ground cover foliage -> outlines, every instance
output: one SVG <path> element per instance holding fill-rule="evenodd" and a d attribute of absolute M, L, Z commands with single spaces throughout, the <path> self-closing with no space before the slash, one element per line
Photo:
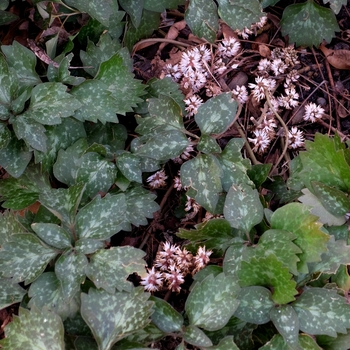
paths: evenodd
<path fill-rule="evenodd" d="M 0 319 L 2 323 L 1 349 L 219 349 L 348 349 L 350 341 L 349 265 L 350 257 L 348 222 L 350 207 L 349 92 L 348 69 L 349 7 L 345 1 L 300 1 L 281 4 L 276 1 L 139 0 L 26 2 L 1 0 L 0 5 L 1 54 L 0 59 L 0 193 L 3 211 L 0 216 Z"/>

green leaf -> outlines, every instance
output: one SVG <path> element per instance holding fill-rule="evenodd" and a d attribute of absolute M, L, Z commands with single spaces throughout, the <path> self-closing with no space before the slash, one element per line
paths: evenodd
<path fill-rule="evenodd" d="M 16 15 L 10 12 L 6 11 L 0 10 L 0 24 L 1 26 L 10 24 L 10 23 L 19 19 L 20 18 Z"/>
<path fill-rule="evenodd" d="M 0 278 L 0 310 L 1 310 L 15 303 L 17 303 L 21 302 L 23 298 L 26 293 L 26 291 L 17 284 L 12 282 L 11 279 L 4 279 Z"/>
<path fill-rule="evenodd" d="M 250 186 L 243 183 L 239 185 L 233 184 L 227 194 L 225 202 L 224 211 L 225 219 L 229 222 L 232 227 L 249 232 L 253 227 L 261 222 L 263 218 L 264 210 L 260 200 L 258 191 Z"/>
<path fill-rule="evenodd" d="M 105 159 L 97 153 L 91 152 L 93 153 L 87 153 L 82 156 L 80 166 L 76 174 L 76 180 L 78 183 L 81 182 L 86 184 L 84 195 L 91 198 L 95 196 L 100 192 L 107 192 L 113 184 L 116 176 L 116 171 L 115 164 Z"/>
<path fill-rule="evenodd" d="M 149 317 L 152 312 L 152 303 L 148 301 L 149 294 L 144 292 L 143 287 L 133 289 L 130 293 L 120 292 L 112 295 L 102 290 L 97 290 L 90 288 L 89 294 L 82 294 L 81 299 L 82 303 L 81 312 L 83 318 L 90 328 L 94 335 L 94 337 L 98 344 L 100 350 L 107 350 L 111 348 L 113 344 L 130 334 L 146 326 L 150 321 Z"/>
<path fill-rule="evenodd" d="M 17 282 L 18 283 L 24 281 L 26 285 L 32 282 L 43 272 L 47 265 L 57 254 L 57 252 L 51 248 L 44 246 L 38 238 L 31 234 L 17 234 L 11 236 L 9 241 L 5 243 L 0 251 L 0 261 L 2 268 L 0 273 L 4 277 L 12 277 L 13 282 Z"/>
<path fill-rule="evenodd" d="M 234 314 L 234 316 L 244 321 L 249 322 L 255 324 L 262 324 L 266 323 L 270 321 L 270 311 L 274 304 L 271 298 L 271 292 L 267 289 L 263 287 L 259 286 L 252 286 L 248 287 L 242 288 L 238 296 L 239 301 L 239 305 L 237 309 Z"/>
<path fill-rule="evenodd" d="M 195 228 L 196 229 L 188 230 L 180 228 L 178 233 L 176 235 L 183 239 L 189 240 L 192 244 L 197 245 L 205 245 L 206 249 L 219 251 L 222 255 L 233 241 L 234 237 L 232 233 L 232 229 L 228 221 L 224 219 L 213 219 L 206 222 L 196 225 Z"/>
<path fill-rule="evenodd" d="M 213 153 L 221 153 L 221 149 L 219 145 L 215 139 L 209 135 L 203 134 L 201 137 L 197 146 L 198 151 L 204 153 L 208 154 Z"/>
<path fill-rule="evenodd" d="M 335 31 L 340 31 L 335 15 L 331 10 L 316 4 L 314 1 L 307 1 L 303 3 L 290 5 L 285 8 L 281 22 L 283 35 L 289 35 L 290 42 L 295 42 L 297 47 L 303 45 L 312 47 L 313 45 L 318 46 L 324 38 L 329 43 L 335 35 Z"/>
<path fill-rule="evenodd" d="M 154 311 L 151 317 L 153 323 L 161 330 L 166 333 L 181 332 L 184 320 L 182 315 L 178 312 L 168 303 L 164 300 L 153 296 L 149 299 L 155 303 L 153 307 Z"/>
<path fill-rule="evenodd" d="M 347 195 L 343 192 L 335 188 L 326 185 L 320 182 L 312 181 L 311 184 L 315 194 L 320 200 L 324 208 L 328 211 L 335 216 L 344 216 L 350 209 L 350 200 Z"/>
<path fill-rule="evenodd" d="M 346 265 L 341 265 L 334 276 L 332 276 L 331 281 L 335 283 L 338 287 L 339 288 L 345 291 L 345 293 L 348 293 L 350 289 L 350 278 L 348 270 Z"/>
<path fill-rule="evenodd" d="M 271 309 L 270 313 L 271 319 L 273 323 L 288 345 L 294 349 L 298 349 L 299 339 L 298 341 L 299 329 L 299 320 L 297 315 L 294 309 L 291 305 L 282 305 Z"/>
<path fill-rule="evenodd" d="M 124 219 L 124 214 L 126 210 L 125 196 L 123 194 L 113 195 L 107 194 L 103 199 L 98 195 L 93 200 L 80 210 L 76 218 L 76 233 L 79 238 L 91 238 L 105 240 L 109 238 L 121 229 L 121 225 Z"/>
<path fill-rule="evenodd" d="M 338 334 L 336 338 L 325 335 L 322 335 L 316 336 L 317 343 L 325 350 L 348 350 L 350 341 L 350 333 L 349 330 L 347 334 Z"/>
<path fill-rule="evenodd" d="M 205 350 L 239 350 L 239 349 L 235 343 L 234 344 L 233 336 L 229 336 L 222 339 L 219 344 L 210 347 L 206 347 Z"/>
<path fill-rule="evenodd" d="M 241 261 L 241 267 L 237 272 L 241 287 L 252 286 L 269 286 L 273 288 L 272 300 L 278 304 L 286 304 L 294 300 L 294 296 L 298 292 L 295 290 L 296 284 L 288 270 L 277 258 L 277 257 L 272 254 L 258 259 L 253 257 L 248 260 L 250 261 Z"/>
<path fill-rule="evenodd" d="M 98 240 L 90 238 L 83 238 L 81 239 L 76 241 L 75 244 L 75 248 L 77 252 L 81 253 L 86 255 L 94 253 L 99 249 L 101 249 L 105 247 L 105 245 L 103 241 Z"/>
<path fill-rule="evenodd" d="M 36 62 L 36 57 L 34 53 L 30 50 L 24 46 L 19 43 L 18 41 L 14 40 L 12 45 L 2 45 L 1 49 L 5 55 L 9 67 L 13 68 L 18 78 L 21 83 L 21 89 L 25 86 L 33 86 L 41 83 L 40 77 L 38 75 L 35 70 Z"/>
<path fill-rule="evenodd" d="M 269 163 L 267 164 L 254 164 L 251 169 L 248 169 L 247 173 L 249 177 L 253 182 L 255 184 L 256 188 L 259 188 L 266 180 L 273 164 Z"/>
<path fill-rule="evenodd" d="M 101 288 L 114 295 L 116 287 L 119 291 L 131 291 L 133 284 L 126 280 L 130 274 L 137 273 L 140 275 L 145 275 L 145 268 L 146 262 L 142 259 L 145 255 L 144 251 L 130 246 L 124 246 L 120 247 L 113 247 L 107 250 L 103 249 L 99 250 L 93 255 L 91 256 L 89 264 L 86 269 L 86 274 L 94 283 L 97 288 Z"/>
<path fill-rule="evenodd" d="M 310 214 L 308 208 L 299 203 L 290 203 L 276 210 L 271 218 L 271 227 L 277 229 L 282 229 L 291 232 L 298 237 L 293 242 L 303 251 L 298 256 L 300 260 L 298 264 L 298 271 L 301 273 L 307 273 L 308 271 L 307 263 L 312 262 L 317 262 L 321 260 L 321 254 L 327 250 L 327 241 L 329 240 L 330 236 L 320 230 L 322 225 L 317 220 L 318 218 Z"/>
<path fill-rule="evenodd" d="M 342 240 L 335 240 L 334 236 L 330 236 L 330 238 L 327 244 L 327 251 L 322 254 L 319 262 L 309 264 L 309 269 L 310 273 L 318 272 L 335 274 L 342 263 L 345 265 L 349 264 L 350 246 L 346 244 L 346 241 Z"/>
<path fill-rule="evenodd" d="M 240 267 L 245 251 L 247 247 L 242 240 L 241 242 L 233 243 L 227 250 L 225 254 L 224 262 L 223 267 L 223 271 L 228 275 L 233 276 L 237 276 L 237 272 L 239 271 Z"/>
<path fill-rule="evenodd" d="M 219 29 L 218 20 L 217 7 L 214 1 L 199 0 L 192 0 L 189 5 L 185 13 L 185 20 L 188 25 L 193 33 L 195 35 L 200 38 L 203 38 L 213 44 L 216 38 L 216 33 Z"/>
<path fill-rule="evenodd" d="M 55 224 L 49 223 L 33 223 L 31 226 L 33 230 L 41 240 L 42 240 L 47 244 L 55 248 L 64 250 L 62 249 L 70 248 L 72 245 L 71 241 L 72 239 L 70 234 L 63 228 Z"/>
<path fill-rule="evenodd" d="M 0 150 L 8 145 L 9 142 L 11 138 L 11 134 L 9 130 L 5 125 L 5 124 L 0 123 Z"/>
<path fill-rule="evenodd" d="M 311 335 L 328 335 L 336 338 L 337 333 L 347 333 L 346 329 L 350 327 L 350 304 L 347 303 L 345 298 L 339 295 L 336 290 L 332 290 L 319 288 L 312 288 L 304 291 L 292 305 L 299 316 L 300 330 Z"/>
<path fill-rule="evenodd" d="M 142 102 L 141 96 L 145 94 L 144 90 L 145 86 L 138 80 L 134 79 L 134 75 L 130 73 L 127 67 L 125 66 L 124 61 L 120 54 L 116 53 L 108 61 L 102 62 L 98 73 L 96 77 L 107 86 L 107 88 L 114 100 L 114 105 L 116 113 L 124 115 L 128 112 L 132 112 L 133 111 L 132 107 L 136 107 L 138 103 Z"/>
<path fill-rule="evenodd" d="M 67 87 L 60 83 L 47 82 L 38 85 L 34 87 L 31 94 L 31 98 L 29 108 L 25 111 L 23 115 L 31 118 L 42 124 L 50 125 L 59 124 L 62 122 L 61 118 L 65 118 L 74 115 L 75 110 L 81 107 L 80 102 L 71 95 L 66 92 Z"/>
<path fill-rule="evenodd" d="M 219 134 L 225 131 L 230 125 L 233 121 L 235 117 L 236 111 L 238 106 L 236 101 L 232 97 L 232 93 L 224 93 L 211 98 L 206 102 L 198 108 L 198 112 L 195 116 L 195 120 L 199 127 L 202 133 L 207 134 Z"/>
<path fill-rule="evenodd" d="M 268 7 L 269 6 L 273 6 L 281 0 L 262 0 L 261 2 L 261 6 L 264 8 Z"/>
<path fill-rule="evenodd" d="M 339 13 L 342 6 L 347 4 L 347 1 L 345 0 L 323 0 L 324 5 L 325 4 L 330 3 L 330 7 L 335 14 L 337 14 Z"/>
<path fill-rule="evenodd" d="M 210 346 L 212 345 L 212 343 L 208 336 L 201 330 L 197 327 L 192 325 L 190 325 L 185 328 L 183 335 L 183 339 L 188 343 L 192 345 L 201 347 Z"/>
<path fill-rule="evenodd" d="M 40 310 L 35 307 L 33 307 L 30 311 L 20 307 L 19 310 L 19 316 L 14 316 L 13 321 L 5 327 L 5 339 L 0 341 L 1 346 L 5 349 L 17 350 L 30 349 L 38 349 L 63 350 L 65 349 L 64 340 L 64 330 L 62 321 L 60 317 L 46 308 Z"/>
<path fill-rule="evenodd" d="M 126 338 L 125 337 L 125 342 L 140 342 L 144 344 L 147 343 L 155 342 L 161 339 L 162 338 L 164 338 L 165 334 L 158 328 L 152 323 L 150 323 L 145 327 L 130 335 Z M 122 341 L 117 344 L 119 345 L 124 343 L 124 339 Z"/>
<path fill-rule="evenodd" d="M 190 159 L 181 166 L 181 182 L 183 186 L 187 186 L 196 191 L 196 195 L 194 199 L 202 206 L 210 212 L 214 212 L 219 198 L 219 194 L 222 190 L 221 183 L 222 170 L 220 164 L 216 158 L 211 155 L 199 154 L 196 158 Z"/>
<path fill-rule="evenodd" d="M 125 0 L 119 0 L 120 6 L 127 12 L 131 19 L 133 25 L 136 29 L 140 24 L 143 10 L 144 6 L 144 0 L 138 0 L 130 2 L 131 1 Z M 149 10 L 154 11 L 152 8 Z M 161 12 L 164 10 L 160 11 Z"/>
<path fill-rule="evenodd" d="M 145 0 L 144 3 L 144 8 L 150 11 L 162 12 L 166 9 L 176 9 L 180 5 L 184 5 L 185 1 L 183 0 Z"/>
<path fill-rule="evenodd" d="M 128 153 L 123 153 L 117 157 L 116 162 L 116 164 L 118 168 L 129 181 L 134 181 L 140 183 L 142 183 L 142 175 L 140 158 L 137 156 L 133 154 L 126 152 Z"/>
<path fill-rule="evenodd" d="M 236 298 L 240 289 L 235 278 L 221 273 L 215 277 L 211 274 L 201 282 L 197 282 L 188 297 L 185 305 L 185 309 L 189 319 L 190 325 L 197 326 L 209 331 L 217 330 L 226 325 L 226 324 L 237 308 L 239 302 Z"/>
<path fill-rule="evenodd" d="M 70 226 L 74 225 L 75 218 L 85 187 L 85 183 L 79 183 L 66 189 L 61 188 L 57 189 L 49 189 L 44 192 L 40 193 L 39 202 L 54 214 L 58 218 L 67 225 Z"/>
<path fill-rule="evenodd" d="M 218 0 L 218 12 L 222 20 L 226 22 L 232 29 L 237 29 L 241 30 L 245 27 L 250 28 L 251 24 L 260 21 L 260 19 L 263 15 L 261 6 L 259 0 L 251 0 L 248 2 L 244 0 L 236 0 L 233 2 L 229 0 Z"/>
<path fill-rule="evenodd" d="M 55 312 L 57 314 L 64 320 L 68 317 L 72 317 L 78 313 L 80 306 L 80 296 L 76 295 L 71 301 L 68 301 L 61 287 L 61 284 L 54 272 L 45 272 L 36 279 L 31 285 L 29 289 L 28 295 L 31 299 L 27 305 L 32 308 L 34 306 L 41 308 L 45 306 L 51 311 Z"/>
<path fill-rule="evenodd" d="M 0 246 L 1 246 L 6 242 L 10 240 L 11 235 L 15 234 L 26 233 L 25 229 L 20 223 L 17 219 L 17 218 L 16 214 L 12 211 L 4 211 L 4 212 L 0 214 Z"/>
<path fill-rule="evenodd" d="M 284 339 L 280 334 L 276 334 L 270 341 L 263 346 L 258 349 L 261 350 L 290 350 L 290 348 L 286 343 L 284 340 Z"/>
<path fill-rule="evenodd" d="M 85 270 L 88 264 L 88 261 L 85 255 L 75 252 L 72 250 L 61 255 L 59 259 L 55 262 L 55 272 L 57 277 L 61 283 L 62 292 L 68 302 L 80 291 L 80 285 L 84 282 L 85 278 Z"/>

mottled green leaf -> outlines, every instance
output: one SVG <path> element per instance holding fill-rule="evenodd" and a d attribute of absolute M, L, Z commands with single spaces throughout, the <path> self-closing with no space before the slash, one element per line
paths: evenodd
<path fill-rule="evenodd" d="M 283 305 L 272 308 L 270 312 L 270 316 L 273 323 L 288 345 L 289 345 L 294 349 L 298 349 L 298 345 L 299 341 L 298 339 L 299 331 L 299 320 L 297 315 L 294 309 L 291 305 Z"/>
<path fill-rule="evenodd" d="M 340 30 L 335 16 L 332 10 L 328 9 L 317 4 L 313 1 L 308 1 L 303 3 L 290 5 L 285 8 L 281 22 L 283 35 L 289 35 L 290 42 L 295 42 L 297 46 L 319 46 L 323 39 L 330 42 L 335 35 L 335 32 Z"/>
<path fill-rule="evenodd" d="M 155 342 L 160 339 L 164 337 L 165 335 L 161 330 L 152 323 L 150 323 L 145 327 L 130 335 L 126 338 L 125 337 L 125 341 L 132 342 L 140 342 L 146 344 L 153 342 Z M 118 342 L 118 346 L 124 343 L 124 340 L 120 341 L 122 342 Z"/>
<path fill-rule="evenodd" d="M 185 329 L 183 333 L 183 339 L 188 343 L 192 345 L 202 347 L 207 346 L 211 346 L 212 344 L 211 340 L 209 338 L 202 330 L 197 327 L 193 325 L 188 325 Z"/>
<path fill-rule="evenodd" d="M 117 53 L 108 60 L 102 63 L 101 64 L 99 71 L 96 77 L 107 86 L 107 90 L 111 92 L 114 102 L 115 111 L 119 114 L 125 115 L 127 111 L 128 113 L 133 111 L 132 107 L 136 107 L 138 103 L 142 101 L 141 96 L 146 93 L 144 91 L 145 86 L 140 81 L 135 79 L 132 73 L 131 74 L 125 65 L 122 57 Z"/>
<path fill-rule="evenodd" d="M 149 299 L 155 303 L 153 307 L 154 311 L 151 317 L 153 323 L 161 330 L 166 333 L 181 332 L 184 320 L 181 314 L 178 312 L 168 303 L 164 300 L 153 296 Z"/>
<path fill-rule="evenodd" d="M 86 255 L 94 253 L 99 249 L 101 249 L 105 247 L 105 243 L 102 241 L 96 239 L 88 238 L 84 238 L 77 240 L 75 243 L 75 250 L 79 253 L 81 253 Z"/>
<path fill-rule="evenodd" d="M 196 195 L 194 199 L 202 206 L 210 212 L 214 212 L 219 198 L 219 194 L 222 190 L 221 183 L 222 170 L 220 164 L 216 158 L 211 155 L 199 154 L 196 158 L 190 159 L 181 166 L 181 182 L 183 186 L 191 187 L 192 189 L 196 191 Z"/>
<path fill-rule="evenodd" d="M 51 248 L 44 246 L 38 238 L 31 234 L 17 234 L 11 236 L 9 241 L 4 243 L 0 252 L 1 276 L 6 277 L 12 277 L 13 282 L 17 282 L 18 283 L 24 281 L 26 285 L 32 282 L 43 272 L 47 265 L 57 254 L 57 252 Z"/>
<path fill-rule="evenodd" d="M 178 5 L 182 5 L 186 2 L 183 0 L 144 0 L 144 8 L 150 11 L 162 12 L 166 9 L 177 9 Z"/>
<path fill-rule="evenodd" d="M 254 164 L 251 169 L 248 169 L 247 173 L 249 177 L 253 182 L 255 184 L 256 188 L 259 188 L 266 180 L 273 164 L 269 163 L 267 164 Z"/>
<path fill-rule="evenodd" d="M 244 253 L 247 248 L 243 241 L 242 242 L 238 242 L 231 245 L 227 250 L 225 254 L 224 262 L 223 267 L 223 271 L 228 275 L 232 276 L 236 276 L 238 271 L 239 271 L 242 259 L 243 259 Z"/>
<path fill-rule="evenodd" d="M 30 117 L 40 123 L 48 125 L 60 124 L 62 122 L 61 118 L 65 118 L 74 115 L 74 111 L 80 108 L 81 106 L 80 102 L 71 95 L 66 92 L 67 87 L 60 83 L 45 82 L 34 87 L 31 93 L 30 105 L 23 115 Z"/>
<path fill-rule="evenodd" d="M 55 248 L 60 249 L 65 249 L 71 247 L 71 241 L 72 239 L 70 234 L 63 228 L 55 224 L 49 223 L 33 223 L 31 226 L 36 235 L 47 244 Z"/>
<path fill-rule="evenodd" d="M 216 38 L 216 33 L 219 28 L 218 22 L 218 18 L 217 7 L 214 1 L 200 0 L 192 0 L 189 5 L 185 13 L 185 20 L 188 25 L 193 33 L 195 35 L 200 38 L 203 38 L 213 44 Z"/>
<path fill-rule="evenodd" d="M 213 153 L 221 153 L 221 149 L 219 145 L 215 139 L 209 135 L 203 134 L 201 137 L 197 146 L 198 151 L 204 153 L 208 154 Z"/>
<path fill-rule="evenodd" d="M 146 263 L 143 259 L 145 252 L 130 246 L 123 246 L 121 247 L 113 247 L 107 250 L 103 249 L 99 250 L 93 255 L 91 256 L 89 264 L 86 269 L 86 274 L 94 283 L 97 288 L 101 288 L 114 295 L 116 287 L 120 291 L 131 291 L 133 284 L 126 280 L 130 274 L 137 273 L 140 275 L 145 275 L 145 267 Z"/>
<path fill-rule="evenodd" d="M 229 336 L 222 339 L 219 344 L 209 347 L 205 347 L 205 350 L 239 350 L 239 349 L 235 343 L 234 344 L 233 336 Z"/>
<path fill-rule="evenodd" d="M 9 130 L 5 125 L 5 124 L 0 123 L 0 150 L 8 145 L 9 142 L 11 138 L 11 134 Z"/>
<path fill-rule="evenodd" d="M 262 324 L 266 323 L 270 321 L 270 311 L 274 304 L 271 298 L 271 292 L 267 289 L 263 287 L 259 286 L 253 286 L 249 287 L 242 288 L 237 298 L 240 300 L 239 305 L 237 309 L 233 315 L 244 321 L 249 322 L 255 324 Z"/>
<path fill-rule="evenodd" d="M 284 340 L 284 339 L 280 334 L 276 334 L 270 341 L 263 346 L 258 349 L 261 350 L 290 350 L 289 346 L 288 346 Z"/>
<path fill-rule="evenodd" d="M 17 284 L 12 282 L 11 279 L 6 279 L 0 278 L 0 310 L 1 310 L 15 303 L 17 303 L 21 302 L 23 298 L 26 293 L 26 291 Z"/>
<path fill-rule="evenodd" d="M 250 261 L 241 261 L 241 267 L 238 271 L 239 282 L 242 287 L 251 286 L 268 286 L 273 288 L 272 300 L 276 303 L 281 304 L 286 304 L 294 300 L 294 295 L 298 294 L 295 288 L 296 284 L 288 270 L 273 254 L 257 259 L 253 257 L 248 260 Z"/>
<path fill-rule="evenodd" d="M 129 153 L 122 153 L 121 155 L 117 157 L 116 162 L 116 164 L 118 168 L 129 181 L 134 181 L 140 183 L 142 183 L 142 175 L 140 158 L 137 156 L 133 154 Z"/>
<path fill-rule="evenodd" d="M 337 333 L 346 333 L 348 328 L 350 328 L 350 304 L 347 303 L 345 298 L 339 295 L 336 290 L 317 288 L 311 288 L 304 291 L 292 305 L 299 316 L 300 330 L 311 335 L 317 335 L 321 334 L 336 337 Z"/>
<path fill-rule="evenodd" d="M 324 5 L 325 4 L 329 3 L 331 8 L 335 14 L 337 14 L 339 13 L 342 6 L 347 4 L 347 0 L 323 0 Z"/>
<path fill-rule="evenodd" d="M 299 273 L 307 273 L 308 271 L 307 262 L 317 262 L 321 260 L 321 254 L 327 250 L 327 242 L 330 237 L 329 235 L 320 230 L 322 224 L 320 224 L 315 216 L 310 214 L 309 209 L 300 203 L 290 203 L 276 210 L 271 218 L 271 227 L 277 229 L 281 229 L 292 232 L 297 237 L 293 242 L 303 251 L 298 256 L 300 260 L 297 265 Z"/>
<path fill-rule="evenodd" d="M 31 86 L 36 85 L 42 83 L 38 75 L 35 70 L 36 62 L 36 57 L 33 52 L 24 46 L 19 43 L 18 41 L 14 40 L 12 45 L 2 45 L 1 48 L 6 57 L 6 60 L 9 66 L 14 69 L 18 78 L 21 83 L 21 88 L 24 86 Z"/>
<path fill-rule="evenodd" d="M 263 15 L 261 6 L 259 0 L 251 0 L 248 2 L 245 0 L 237 0 L 233 1 L 227 0 L 218 0 L 219 7 L 218 8 L 218 12 L 222 20 L 226 22 L 232 29 L 239 29 L 241 30 L 245 27 L 250 27 L 252 23 L 261 21 L 259 20 Z"/>
<path fill-rule="evenodd" d="M 81 298 L 82 302 L 81 311 L 82 316 L 92 331 L 97 342 L 100 350 L 109 350 L 113 344 L 130 334 L 146 326 L 150 321 L 149 317 L 152 312 L 152 303 L 148 301 L 149 293 L 144 293 L 144 289 L 141 287 L 133 289 L 130 293 L 124 292 L 119 292 L 113 295 L 108 293 L 103 290 L 97 290 L 90 288 L 89 294 L 82 294 Z"/>
<path fill-rule="evenodd" d="M 235 278 L 222 273 L 217 276 L 210 275 L 201 282 L 197 282 L 188 297 L 186 303 L 185 308 L 191 325 L 197 326 L 209 331 L 217 330 L 226 325 L 226 324 L 237 308 L 239 302 L 236 298 L 240 288 L 237 283 Z"/>
<path fill-rule="evenodd" d="M 219 251 L 220 253 L 224 253 L 234 238 L 234 236 L 232 233 L 232 229 L 228 221 L 224 219 L 213 219 L 206 222 L 196 225 L 194 229 L 190 230 L 182 229 L 180 228 L 177 234 L 178 237 L 189 240 L 192 244 L 199 245 L 205 245 L 207 249 Z"/>
<path fill-rule="evenodd" d="M 18 16 L 10 12 L 6 11 L 0 10 L 0 25 L 7 25 L 14 21 L 18 20 L 19 18 Z"/>
<path fill-rule="evenodd" d="M 17 219 L 17 218 L 16 214 L 12 211 L 5 211 L 0 214 L 0 247 L 6 242 L 10 239 L 11 235 L 15 234 L 26 233 L 25 229 L 20 223 Z"/>
<path fill-rule="evenodd" d="M 350 289 L 350 276 L 346 265 L 340 265 L 335 275 L 333 277 L 332 275 L 331 281 L 335 283 L 338 287 L 339 288 L 345 291 L 345 293 L 348 293 Z"/>
<path fill-rule="evenodd" d="M 30 349 L 40 349 L 61 350 L 65 350 L 64 339 L 64 330 L 62 321 L 60 317 L 46 308 L 40 310 L 34 306 L 30 311 L 20 307 L 19 312 L 19 316 L 14 316 L 13 321 L 5 327 L 5 339 L 0 341 L 1 346 L 5 349 L 17 350 Z"/>
<path fill-rule="evenodd" d="M 124 219 L 124 215 L 126 210 L 125 196 L 123 194 L 113 195 L 107 194 L 103 199 L 98 195 L 88 204 L 80 210 L 76 218 L 76 233 L 79 238 L 89 238 L 102 239 L 104 240 L 109 238 L 120 230 L 120 227 Z"/>
<path fill-rule="evenodd" d="M 232 93 L 224 93 L 211 98 L 206 102 L 199 107 L 196 115 L 195 116 L 195 120 L 199 127 L 202 133 L 207 134 L 219 134 L 225 131 L 230 125 L 233 121 L 235 117 L 236 111 L 238 106 L 236 100 L 232 98 Z"/>
<path fill-rule="evenodd" d="M 260 200 L 258 191 L 250 186 L 243 183 L 239 185 L 233 184 L 227 194 L 225 202 L 224 211 L 225 219 L 230 223 L 232 227 L 249 232 L 253 227 L 261 222 L 263 218 L 263 207 Z"/>
<path fill-rule="evenodd" d="M 143 10 L 144 6 L 144 0 L 129 1 L 127 0 L 119 0 L 119 2 L 122 8 L 127 12 L 131 19 L 133 25 L 136 29 L 140 24 Z M 148 10 L 155 11 L 152 8 Z"/>

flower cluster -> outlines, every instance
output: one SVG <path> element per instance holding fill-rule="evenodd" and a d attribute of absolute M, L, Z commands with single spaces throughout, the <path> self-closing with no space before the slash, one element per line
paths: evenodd
<path fill-rule="evenodd" d="M 199 247 L 195 256 L 185 248 L 180 248 L 179 246 L 170 244 L 169 242 L 162 243 L 162 249 L 157 254 L 154 265 L 151 269 L 148 269 L 146 277 L 142 278 L 141 284 L 143 285 L 145 290 L 152 292 L 156 292 L 165 286 L 168 289 L 174 292 L 180 292 L 181 286 L 184 282 L 185 276 L 189 274 L 193 275 L 203 268 L 208 264 L 212 251 L 204 249 L 206 247 Z"/>
<path fill-rule="evenodd" d="M 152 189 L 156 189 L 161 188 L 166 186 L 166 181 L 167 177 L 164 170 L 159 170 L 161 171 L 158 171 L 154 174 L 148 177 L 147 179 L 147 183 L 148 183 L 150 188 Z"/>
<path fill-rule="evenodd" d="M 317 119 L 321 119 L 323 114 L 324 114 L 324 110 L 321 106 L 317 105 L 316 104 L 311 102 L 305 105 L 305 113 L 303 117 L 304 120 L 307 121 L 315 122 Z"/>
<path fill-rule="evenodd" d="M 242 30 L 236 30 L 236 33 L 244 39 L 248 39 L 250 35 L 251 35 L 266 24 L 267 20 L 267 16 L 262 16 L 259 22 L 254 23 L 249 27 L 251 28 L 244 27 L 244 29 Z"/>

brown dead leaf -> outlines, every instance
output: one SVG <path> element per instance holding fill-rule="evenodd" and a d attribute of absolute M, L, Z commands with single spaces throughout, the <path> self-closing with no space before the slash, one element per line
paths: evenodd
<path fill-rule="evenodd" d="M 326 48 L 324 45 L 320 45 L 320 50 L 322 51 L 330 65 L 337 69 L 342 69 L 349 70 L 350 68 L 350 50 L 334 50 Z"/>
<path fill-rule="evenodd" d="M 232 37 L 233 37 L 238 40 L 239 39 L 237 33 L 230 27 L 225 23 L 221 21 L 220 20 L 221 29 L 223 36 L 226 39 Z"/>

